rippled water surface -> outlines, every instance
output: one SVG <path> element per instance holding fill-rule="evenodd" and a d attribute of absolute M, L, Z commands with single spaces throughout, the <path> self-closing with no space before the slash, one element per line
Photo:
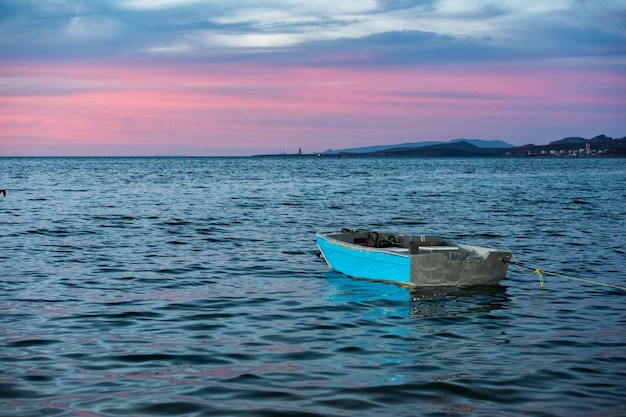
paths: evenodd
<path fill-rule="evenodd" d="M 626 159 L 384 159 L 277 158 L 0 158 L 0 187 L 8 190 L 0 203 L 0 414 L 10 416 L 138 416 L 143 415 L 224 416 L 315 415 L 324 416 L 626 416 L 626 290 L 573 280 L 570 276 L 626 287 Z M 411 290 L 394 285 L 351 279 L 329 270 L 317 253 L 313 233 L 342 227 L 388 229 L 407 233 L 434 232 L 454 241 L 510 249 L 518 262 L 563 276 L 546 275 L 544 289 L 531 271 L 511 266 L 505 280 L 495 288 Z"/>

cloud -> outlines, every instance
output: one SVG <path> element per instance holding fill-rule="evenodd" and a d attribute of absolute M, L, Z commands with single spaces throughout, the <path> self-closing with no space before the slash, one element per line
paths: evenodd
<path fill-rule="evenodd" d="M 82 0 L 26 1 L 7 0 L 0 7 L 0 51 L 5 59 L 72 59 L 76 60 L 141 59 L 157 59 L 230 60 L 234 59 L 283 63 L 323 55 L 325 65 L 342 65 L 369 62 L 410 64 L 539 58 L 550 56 L 623 55 L 626 42 L 625 5 L 615 2 L 592 3 L 581 1 L 529 2 L 520 0 L 467 2 L 458 0 L 350 1 L 339 2 L 327 0 L 316 2 L 293 0 L 222 2 L 207 2 L 188 0 L 116 0 L 92 2 Z"/>

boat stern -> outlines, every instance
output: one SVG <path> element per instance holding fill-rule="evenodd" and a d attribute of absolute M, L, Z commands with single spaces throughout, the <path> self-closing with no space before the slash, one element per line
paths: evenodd
<path fill-rule="evenodd" d="M 505 278 L 508 266 L 508 261 L 512 258 L 512 253 L 508 251 L 490 250 L 483 256 L 467 256 L 460 260 L 456 260 L 447 253 L 437 253 L 424 256 L 413 256 L 411 260 L 411 283 L 418 286 L 461 286 L 496 285 Z"/>

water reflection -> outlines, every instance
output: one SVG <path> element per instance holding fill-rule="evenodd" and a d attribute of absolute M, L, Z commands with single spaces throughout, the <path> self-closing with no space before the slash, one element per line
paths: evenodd
<path fill-rule="evenodd" d="M 483 313 L 506 308 L 510 300 L 506 292 L 506 287 L 499 285 L 492 286 L 456 287 L 435 287 L 411 289 L 410 293 L 411 299 L 411 308 L 410 315 L 415 318 L 450 317 L 456 316 L 462 314 Z"/>
<path fill-rule="evenodd" d="M 325 274 L 327 285 L 327 300 L 333 304 L 338 304 L 358 303 L 368 305 L 373 309 L 384 315 L 389 314 L 389 310 L 394 310 L 397 315 L 399 309 L 406 311 L 406 315 L 415 318 L 427 318 L 452 317 L 465 314 L 484 313 L 506 308 L 510 301 L 507 291 L 507 287 L 501 285 L 489 286 L 459 287 L 434 287 L 412 288 L 396 284 L 357 278 L 350 278 L 331 270 Z"/>

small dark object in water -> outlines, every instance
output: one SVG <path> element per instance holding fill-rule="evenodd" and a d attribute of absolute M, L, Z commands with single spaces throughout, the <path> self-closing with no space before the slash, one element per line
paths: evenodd
<path fill-rule="evenodd" d="M 6 197 L 6 190 L 0 190 L 0 193 L 3 194 L 4 197 Z"/>

